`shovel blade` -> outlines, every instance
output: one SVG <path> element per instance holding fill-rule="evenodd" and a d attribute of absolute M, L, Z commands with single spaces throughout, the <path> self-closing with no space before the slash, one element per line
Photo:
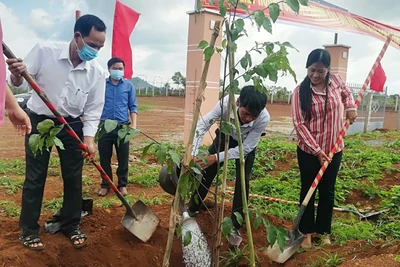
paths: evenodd
<path fill-rule="evenodd" d="M 155 231 L 159 223 L 159 219 L 143 202 L 139 200 L 132 207 L 131 211 L 127 211 L 121 221 L 125 228 L 142 241 L 147 242 Z"/>
<path fill-rule="evenodd" d="M 271 247 L 270 245 L 267 249 L 267 254 L 270 259 L 275 262 L 280 263 L 284 263 L 298 250 L 305 239 L 306 237 L 298 230 L 294 232 L 289 231 L 288 233 L 289 239 L 286 244 L 284 249 L 282 252 L 277 242 Z"/>

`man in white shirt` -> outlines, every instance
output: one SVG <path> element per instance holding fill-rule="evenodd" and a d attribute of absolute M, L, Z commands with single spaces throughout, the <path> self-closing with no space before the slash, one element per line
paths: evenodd
<path fill-rule="evenodd" d="M 266 108 L 267 97 L 265 94 L 255 90 L 253 86 L 245 86 L 241 91 L 239 96 L 236 94 L 236 110 L 231 112 L 228 117 L 227 113 L 229 96 L 222 98 L 216 105 L 213 110 L 200 119 L 196 128 L 196 136 L 193 143 L 193 156 L 198 155 L 198 148 L 201 146 L 204 134 L 208 131 L 210 127 L 222 117 L 226 121 L 234 122 L 234 112 L 237 112 L 240 122 L 240 130 L 242 138 L 243 150 L 245 158 L 245 169 L 246 191 L 248 198 L 249 190 L 249 178 L 254 162 L 256 148 L 262 134 L 270 121 L 270 116 Z M 221 167 L 224 161 L 225 136 L 219 128 L 215 131 L 216 137 L 208 150 L 210 155 L 206 156 L 208 165 L 198 158 L 194 160 L 203 168 L 203 178 L 199 187 L 192 195 L 187 211 L 191 217 L 196 216 L 203 201 L 217 173 L 218 168 L 217 161 Z M 239 232 L 240 226 L 233 212 L 240 212 L 243 217 L 242 209 L 243 207 L 241 195 L 240 169 L 238 141 L 235 129 L 231 130 L 229 142 L 228 160 L 234 159 L 236 162 L 236 176 L 235 191 L 232 210 L 232 219 L 235 230 L 229 237 L 229 242 L 231 246 L 238 247 L 242 240 Z"/>
<path fill-rule="evenodd" d="M 11 74 L 9 80 L 14 86 L 27 88 L 27 84 L 20 74 L 26 70 L 33 77 L 57 109 L 87 146 L 89 153 L 83 153 L 74 139 L 63 129 L 57 136 L 64 144 L 64 150 L 57 148 L 60 158 L 62 175 L 64 182 L 64 198 L 61 217 L 61 231 L 67 236 L 74 247 L 79 248 L 85 246 L 87 237 L 81 232 L 79 227 L 81 216 L 82 190 L 82 170 L 84 157 L 91 159 L 95 156 L 96 150 L 94 139 L 98 126 L 104 103 L 105 91 L 104 69 L 94 60 L 98 52 L 104 45 L 106 34 L 106 27 L 103 21 L 92 15 L 85 15 L 76 20 L 73 39 L 67 43 L 50 42 L 37 44 L 29 53 L 24 60 L 11 59 L 7 60 Z M 34 155 L 29 146 L 29 134 L 25 138 L 26 170 L 22 196 L 22 207 L 19 225 L 22 229 L 20 240 L 24 247 L 34 250 L 41 250 L 46 248 L 38 235 L 39 231 L 38 220 L 40 216 L 42 201 L 50 154 L 45 150 Z M 37 124 L 46 119 L 52 119 L 56 125 L 60 124 L 49 109 L 35 93 L 27 103 L 32 126 L 32 134 L 38 133 Z M 83 122 L 79 119 L 83 113 Z"/>

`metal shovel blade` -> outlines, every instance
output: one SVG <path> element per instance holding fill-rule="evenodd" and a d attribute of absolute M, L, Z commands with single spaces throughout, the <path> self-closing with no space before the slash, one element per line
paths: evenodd
<path fill-rule="evenodd" d="M 300 247 L 304 240 L 305 240 L 306 236 L 302 234 L 299 230 L 295 230 L 292 232 L 293 231 L 288 231 L 288 235 L 289 239 L 286 244 L 284 249 L 282 252 L 277 242 L 271 247 L 270 245 L 267 249 L 267 254 L 270 259 L 275 262 L 280 263 L 285 263 Z"/>
<path fill-rule="evenodd" d="M 159 223 L 159 219 L 143 202 L 139 200 L 131 207 L 132 208 L 127 210 L 121 222 L 128 231 L 129 231 L 142 241 L 147 242 L 155 231 Z"/>

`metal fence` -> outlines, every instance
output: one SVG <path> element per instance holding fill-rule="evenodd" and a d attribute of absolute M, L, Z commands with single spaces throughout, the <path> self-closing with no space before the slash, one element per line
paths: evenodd
<path fill-rule="evenodd" d="M 383 92 L 379 93 L 371 90 L 368 88 L 357 110 L 358 114 L 357 121 L 350 126 L 346 134 L 352 134 L 359 133 L 367 131 L 374 131 L 372 130 L 383 128 L 385 118 L 387 99 L 388 101 L 387 91 L 388 87 L 385 87 Z M 347 87 L 351 90 L 355 99 L 357 98 L 362 86 L 361 84 L 347 83 Z"/>
<path fill-rule="evenodd" d="M 184 97 L 185 95 L 185 90 L 181 89 L 170 89 L 166 90 L 165 88 L 153 87 L 144 87 L 146 88 L 140 87 L 135 87 L 137 96 L 152 96 L 156 97 L 157 96 L 173 96 Z"/>

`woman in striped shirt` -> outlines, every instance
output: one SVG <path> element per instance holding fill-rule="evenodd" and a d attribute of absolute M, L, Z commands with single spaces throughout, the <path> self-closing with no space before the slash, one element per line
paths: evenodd
<path fill-rule="evenodd" d="M 339 75 L 330 74 L 330 64 L 331 60 L 329 52 L 323 49 L 316 49 L 309 54 L 306 65 L 307 75 L 300 85 L 294 91 L 292 102 L 292 117 L 298 139 L 297 156 L 301 179 L 300 203 L 304 199 L 324 161 L 330 161 L 328 155 L 338 136 L 343 126 L 343 110 L 346 110 L 346 117 L 352 124 L 357 116 L 356 108 L 352 94 Z M 300 231 L 307 236 L 302 246 L 307 247 L 311 246 L 311 233 L 317 233 L 323 235 L 322 244 L 330 244 L 331 223 L 333 210 L 336 177 L 339 170 L 342 157 L 343 141 L 339 145 L 338 151 L 333 157 L 318 186 L 319 196 L 319 202 L 316 219 L 314 210 L 315 192 L 309 203 L 300 223 Z"/>

